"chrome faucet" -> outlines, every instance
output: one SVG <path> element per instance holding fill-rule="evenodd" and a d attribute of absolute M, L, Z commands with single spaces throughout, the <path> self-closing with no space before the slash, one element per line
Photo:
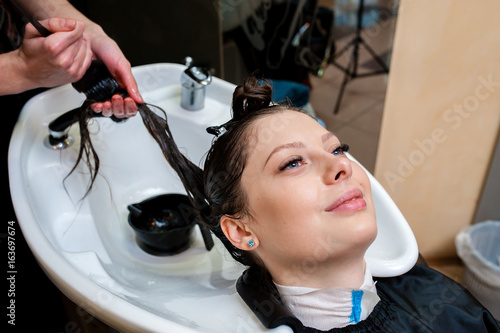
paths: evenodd
<path fill-rule="evenodd" d="M 69 134 L 69 130 L 72 124 L 78 121 L 78 114 L 82 112 L 81 108 L 75 108 L 63 114 L 49 123 L 48 130 L 49 130 L 49 134 L 45 139 L 44 143 L 46 147 L 51 149 L 58 150 L 64 149 L 72 145 L 74 141 L 73 137 Z M 108 117 L 115 122 L 119 123 L 128 119 L 129 118 L 118 118 L 113 115 Z M 106 117 L 101 113 L 97 113 L 93 112 L 90 116 L 91 118 L 100 117 Z"/>
<path fill-rule="evenodd" d="M 212 74 L 207 68 L 195 66 L 193 64 L 193 59 L 190 57 L 186 57 L 185 61 L 186 69 L 181 75 L 181 83 L 182 87 L 181 96 L 181 107 L 187 110 L 194 111 L 204 108 L 205 96 L 206 92 L 205 91 L 206 86 L 210 84 L 212 80 Z"/>

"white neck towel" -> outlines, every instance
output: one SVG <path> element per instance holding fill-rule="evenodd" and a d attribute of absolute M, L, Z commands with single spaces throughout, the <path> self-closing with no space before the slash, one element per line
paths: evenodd
<path fill-rule="evenodd" d="M 275 283 L 284 305 L 306 326 L 322 330 L 344 327 L 366 319 L 373 310 L 380 299 L 376 291 L 375 283 L 367 266 L 365 272 L 364 281 L 359 289 L 354 289 L 338 287 L 330 288 L 315 288 L 284 286 Z"/>

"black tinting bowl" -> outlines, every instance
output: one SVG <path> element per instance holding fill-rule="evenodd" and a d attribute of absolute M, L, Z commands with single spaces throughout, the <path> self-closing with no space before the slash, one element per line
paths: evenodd
<path fill-rule="evenodd" d="M 147 199 L 139 203 L 131 204 L 127 207 L 130 212 L 128 219 L 130 225 L 135 232 L 138 245 L 148 253 L 156 255 L 169 255 L 179 253 L 189 248 L 192 238 L 193 229 L 195 221 L 188 218 L 193 216 L 192 207 L 187 196 L 178 194 L 165 194 Z"/>

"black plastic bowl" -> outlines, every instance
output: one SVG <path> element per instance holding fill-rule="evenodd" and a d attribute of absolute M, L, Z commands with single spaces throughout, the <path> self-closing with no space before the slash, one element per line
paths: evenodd
<path fill-rule="evenodd" d="M 139 203 L 131 204 L 127 207 L 130 212 L 128 219 L 130 225 L 135 232 L 138 245 L 145 251 L 151 254 L 158 255 L 170 255 L 179 253 L 189 248 L 192 239 L 193 229 L 195 221 L 189 221 L 189 217 L 193 216 L 192 211 L 192 207 L 187 196 L 178 194 L 165 194 L 147 199 Z"/>

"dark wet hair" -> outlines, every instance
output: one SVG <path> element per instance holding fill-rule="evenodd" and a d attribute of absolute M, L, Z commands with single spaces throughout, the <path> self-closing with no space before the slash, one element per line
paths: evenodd
<path fill-rule="evenodd" d="M 206 199 L 209 204 L 209 209 L 204 210 L 201 217 L 215 235 L 220 239 L 234 259 L 243 264 L 249 266 L 257 264 L 257 259 L 248 251 L 244 251 L 234 247 L 221 231 L 220 220 L 222 216 L 227 215 L 233 218 L 239 218 L 250 215 L 247 205 L 248 201 L 241 185 L 241 177 L 247 161 L 249 150 L 249 137 L 252 133 L 250 129 L 253 123 L 264 116 L 286 110 L 286 105 L 272 105 L 272 90 L 270 85 L 265 82 L 254 77 L 249 77 L 244 83 L 236 88 L 233 94 L 232 109 L 233 115 L 231 120 L 223 125 L 225 132 L 216 139 L 208 153 L 205 161 L 203 183 Z"/>
<path fill-rule="evenodd" d="M 219 238 L 234 259 L 244 265 L 263 267 L 262 263 L 251 252 L 238 249 L 227 239 L 221 229 L 220 222 L 221 217 L 225 215 L 235 218 L 241 218 L 250 215 L 247 198 L 241 186 L 241 177 L 245 167 L 250 150 L 249 143 L 252 133 L 251 128 L 255 121 L 265 116 L 288 110 L 303 111 L 290 105 L 289 103 L 273 104 L 272 97 L 272 89 L 270 84 L 253 76 L 249 76 L 242 85 L 237 86 L 233 94 L 232 107 L 232 119 L 223 125 L 209 128 L 209 132 L 220 134 L 215 139 L 206 157 L 203 169 L 194 164 L 180 152 L 170 132 L 165 112 L 159 108 L 160 114 L 155 113 L 145 104 L 138 105 L 138 110 L 148 131 L 159 145 L 165 158 L 178 175 L 190 199 L 199 223 L 207 227 Z M 83 107 L 80 118 L 81 144 L 80 153 L 77 164 L 84 155 L 87 165 L 93 170 L 89 191 L 97 174 L 98 168 L 98 157 L 92 146 L 89 134 L 86 128 L 91 111 L 90 104 L 96 100 L 89 97 Z M 100 98 L 109 99 L 116 91 L 110 92 Z M 94 165 L 88 163 L 93 155 Z M 106 88 L 110 83 L 106 83 L 99 90 Z"/>

